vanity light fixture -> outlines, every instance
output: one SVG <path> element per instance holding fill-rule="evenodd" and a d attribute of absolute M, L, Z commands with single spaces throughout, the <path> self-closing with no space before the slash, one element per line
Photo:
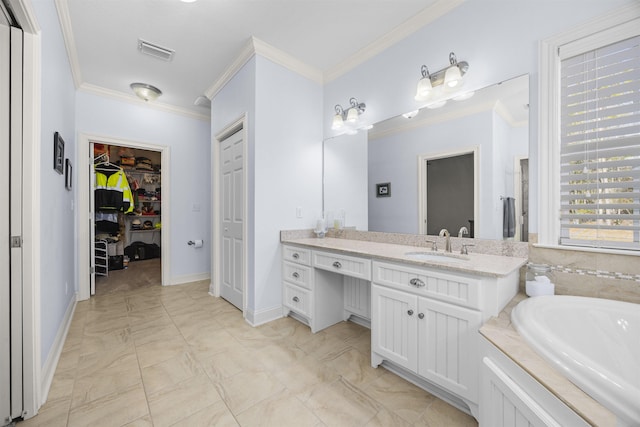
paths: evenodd
<path fill-rule="evenodd" d="M 162 96 L 162 91 L 156 87 L 148 84 L 142 83 L 132 83 L 130 86 L 133 91 L 137 96 L 145 101 L 149 101 L 149 100 L 153 101 L 157 99 L 161 94 Z"/>
<path fill-rule="evenodd" d="M 434 73 L 429 73 L 428 69 L 426 65 L 422 65 L 421 70 L 421 77 L 418 83 L 415 98 L 416 101 L 426 101 L 430 99 L 436 89 L 441 89 L 437 86 L 442 86 L 447 90 L 456 90 L 464 84 L 463 77 L 468 70 L 469 64 L 465 61 L 458 62 L 455 54 L 452 51 L 449 56 L 450 65 Z"/>
<path fill-rule="evenodd" d="M 346 126 L 357 131 L 359 123 L 359 118 L 360 114 L 364 113 L 366 106 L 364 103 L 359 103 L 356 98 L 350 98 L 350 107 L 345 111 L 341 105 L 337 104 L 335 107 L 335 114 L 332 123 L 332 129 L 337 130 L 341 129 Z"/>

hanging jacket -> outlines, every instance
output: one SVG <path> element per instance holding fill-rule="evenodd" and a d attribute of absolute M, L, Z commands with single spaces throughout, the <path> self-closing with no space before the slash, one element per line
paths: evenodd
<path fill-rule="evenodd" d="M 106 212 L 120 211 L 127 213 L 133 211 L 134 206 L 132 193 L 125 174 L 123 170 L 115 165 L 105 164 L 99 164 L 94 167 L 95 171 L 95 207 L 96 211 L 108 211 Z"/>

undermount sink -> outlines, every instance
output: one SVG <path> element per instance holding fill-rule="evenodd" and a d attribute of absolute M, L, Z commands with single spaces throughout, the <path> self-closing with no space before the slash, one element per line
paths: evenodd
<path fill-rule="evenodd" d="M 422 261 L 445 262 L 462 262 L 468 259 L 461 256 L 458 256 L 446 253 L 428 252 L 407 252 L 403 255 L 408 258 L 414 260 Z"/>

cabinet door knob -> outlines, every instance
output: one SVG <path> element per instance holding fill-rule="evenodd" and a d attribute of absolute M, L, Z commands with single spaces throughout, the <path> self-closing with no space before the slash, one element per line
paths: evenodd
<path fill-rule="evenodd" d="M 407 312 L 407 313 L 409 316 L 413 315 L 414 311 L 411 309 L 410 308 Z"/>
<path fill-rule="evenodd" d="M 412 278 L 409 283 L 413 286 L 418 287 L 423 287 L 425 286 L 425 282 L 418 278 Z"/>
<path fill-rule="evenodd" d="M 332 267 L 338 268 L 338 269 L 342 267 L 341 263 L 339 261 L 335 261 L 332 265 L 334 266 Z"/>
<path fill-rule="evenodd" d="M 292 258 L 297 259 L 299 258 L 299 254 L 297 253 L 293 253 L 292 256 Z"/>
<path fill-rule="evenodd" d="M 292 276 L 297 279 L 300 276 L 298 272 L 294 272 L 293 271 Z"/>
<path fill-rule="evenodd" d="M 291 299 L 295 302 L 299 302 L 299 298 L 296 296 L 295 296 Z"/>
<path fill-rule="evenodd" d="M 425 317 L 424 313 L 419 313 L 418 315 L 419 319 L 423 319 Z"/>

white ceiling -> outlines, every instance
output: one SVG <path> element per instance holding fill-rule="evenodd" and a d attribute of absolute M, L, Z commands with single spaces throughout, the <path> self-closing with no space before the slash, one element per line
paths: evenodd
<path fill-rule="evenodd" d="M 156 86 L 164 92 L 158 103 L 191 114 L 208 117 L 208 110 L 193 105 L 195 99 L 223 84 L 225 73 L 254 37 L 306 66 L 307 76 L 321 82 L 332 79 L 459 5 L 464 0 L 200 0 L 193 3 L 184 3 L 179 0 L 56 0 L 65 39 L 77 86 L 84 89 L 121 96 L 131 97 L 130 82 L 143 82 Z M 175 50 L 174 58 L 170 63 L 140 53 L 137 48 L 138 38 Z"/>

